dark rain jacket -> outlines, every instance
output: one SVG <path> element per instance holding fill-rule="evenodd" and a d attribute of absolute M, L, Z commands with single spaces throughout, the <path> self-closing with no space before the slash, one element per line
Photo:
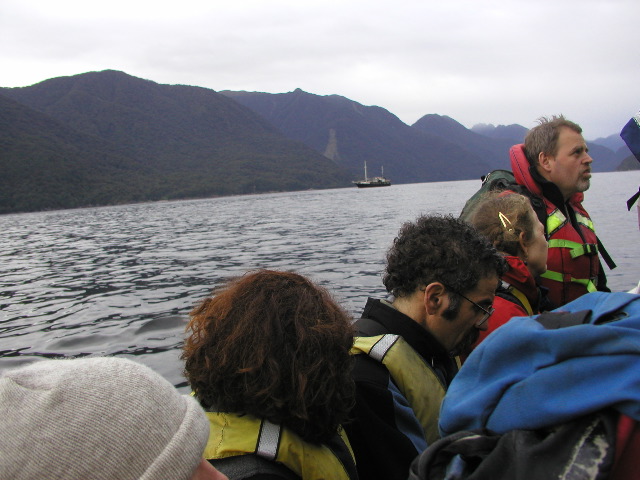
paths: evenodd
<path fill-rule="evenodd" d="M 406 391 L 407 385 L 395 379 L 383 363 L 365 354 L 356 355 L 353 374 L 356 385 L 356 402 L 351 421 L 344 426 L 354 452 L 360 480 L 377 479 L 406 479 L 411 461 L 427 447 L 427 434 L 421 422 L 425 415 L 430 415 L 437 423 L 442 395 L 457 372 L 457 363 L 432 335 L 410 318 L 383 301 L 369 298 L 361 319 L 356 322 L 357 335 L 364 337 L 392 334 L 401 337 L 406 348 L 410 349 L 421 372 L 418 378 L 412 378 L 410 383 L 427 388 L 431 385 L 436 392 L 431 392 L 436 401 L 412 405 Z M 402 371 L 403 365 L 395 366 Z"/>

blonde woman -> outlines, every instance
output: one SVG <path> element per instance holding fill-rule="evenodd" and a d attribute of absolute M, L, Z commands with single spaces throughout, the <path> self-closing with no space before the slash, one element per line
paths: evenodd
<path fill-rule="evenodd" d="M 493 306 L 495 311 L 488 321 L 488 329 L 481 332 L 476 345 L 492 332 L 515 316 L 528 316 L 539 313 L 546 304 L 546 299 L 535 278 L 547 270 L 548 245 L 543 227 L 525 196 L 510 192 L 492 192 L 480 200 L 469 218 L 469 223 L 475 227 L 477 231 L 489 239 L 499 252 L 503 254 L 509 266 L 508 270 L 502 277 L 502 283 L 495 298 Z"/>

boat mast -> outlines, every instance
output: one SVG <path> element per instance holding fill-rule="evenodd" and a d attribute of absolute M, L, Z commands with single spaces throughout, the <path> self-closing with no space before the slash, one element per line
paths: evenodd
<path fill-rule="evenodd" d="M 367 165 L 365 160 L 364 163 L 364 173 L 365 181 L 368 181 L 367 172 Z"/>

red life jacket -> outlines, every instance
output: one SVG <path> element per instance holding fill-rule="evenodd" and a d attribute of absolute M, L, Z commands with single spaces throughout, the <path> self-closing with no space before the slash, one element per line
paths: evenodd
<path fill-rule="evenodd" d="M 543 200 L 546 210 L 545 230 L 549 243 L 549 248 L 547 264 L 548 270 L 540 277 L 540 284 L 549 289 L 549 299 L 556 308 L 563 305 L 588 292 L 597 291 L 597 280 L 600 268 L 597 239 L 592 221 L 581 203 L 584 197 L 583 193 L 575 193 L 565 204 L 566 211 L 575 215 L 575 224 L 565 214 L 563 210 L 544 197 L 541 186 L 531 176 L 529 162 L 524 153 L 523 144 L 512 146 L 510 153 L 511 164 L 516 182 Z"/>
<path fill-rule="evenodd" d="M 615 460 L 609 480 L 637 480 L 638 477 L 640 452 L 640 426 L 638 422 L 628 416 L 621 415 L 618 421 L 615 456 Z"/>

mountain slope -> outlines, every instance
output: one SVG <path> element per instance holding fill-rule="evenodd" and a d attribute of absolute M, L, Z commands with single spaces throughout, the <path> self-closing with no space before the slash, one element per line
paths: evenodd
<path fill-rule="evenodd" d="M 220 92 L 257 112 L 290 138 L 299 140 L 349 169 L 354 179 L 362 176 L 363 162 L 367 162 L 369 172 L 374 176 L 384 166 L 384 173 L 395 183 L 406 183 L 475 178 L 487 172 L 488 166 L 479 156 L 440 136 L 417 130 L 405 124 L 385 109 L 374 106 L 366 106 L 337 95 L 324 96 L 314 95 L 298 89 L 292 92 L 281 94 L 224 91 Z"/>
<path fill-rule="evenodd" d="M 509 125 L 501 125 L 495 126 L 492 124 L 476 124 L 471 129 L 472 132 L 494 139 L 505 139 L 513 144 L 522 143 L 528 131 L 528 129 L 520 125 L 515 124 Z"/>
<path fill-rule="evenodd" d="M 478 133 L 465 127 L 450 117 L 433 114 L 423 116 L 412 126 L 422 131 L 445 138 L 467 150 L 474 152 L 489 166 L 487 173 L 491 170 L 508 168 L 508 153 L 511 146 L 517 143 L 522 143 L 526 129 L 520 136 L 512 130 L 509 131 L 515 135 L 500 136 L 486 135 Z"/>
<path fill-rule="evenodd" d="M 612 144 L 601 143 L 598 140 L 594 141 L 586 141 L 590 154 L 594 160 L 592 167 L 594 172 L 614 171 L 624 156 L 612 150 L 607 146 Z M 502 125 L 496 126 L 489 124 L 479 124 L 472 127 L 472 131 L 494 139 L 504 139 L 512 144 L 523 143 L 528 130 L 520 125 L 510 125 L 506 126 Z M 497 167 L 501 169 L 506 167 Z"/>
<path fill-rule="evenodd" d="M 159 84 L 114 71 L 104 71 L 51 79 L 29 87 L 0 89 L 0 93 L 50 117 L 74 131 L 99 138 L 155 175 L 158 190 L 166 189 L 162 198 L 180 198 L 267 191 L 347 186 L 350 178 L 343 169 L 302 143 L 292 141 L 250 110 L 211 90 L 198 87 Z"/>
<path fill-rule="evenodd" d="M 142 199 L 142 193 L 136 186 L 145 185 L 142 165 L 112 145 L 98 138 L 75 131 L 48 116 L 0 95 L 0 195 L 0 213 L 52 209 L 137 201 Z"/>

